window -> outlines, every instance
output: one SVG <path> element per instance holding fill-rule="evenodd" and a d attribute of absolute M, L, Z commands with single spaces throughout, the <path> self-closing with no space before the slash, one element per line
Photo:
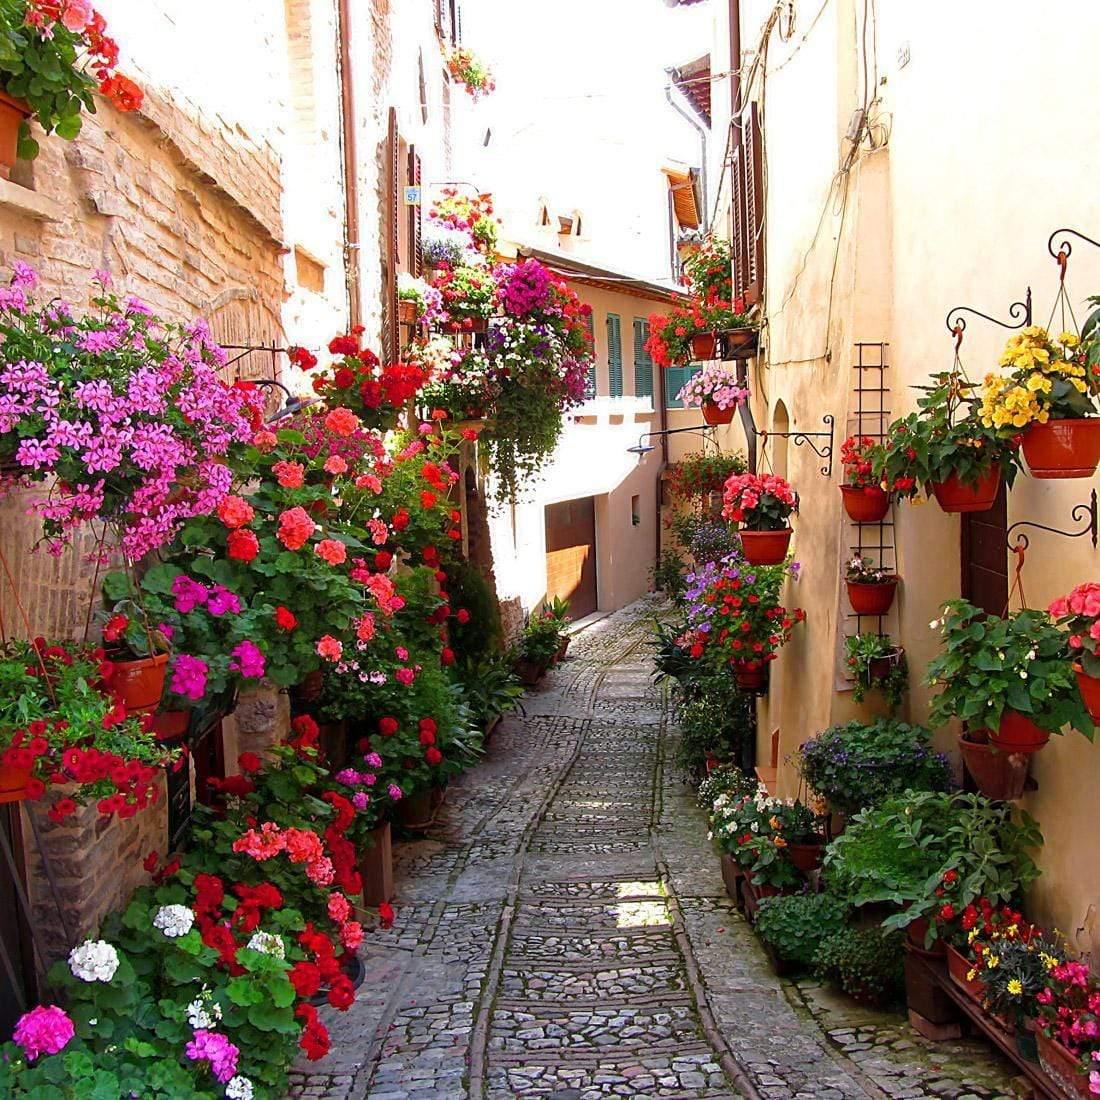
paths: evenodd
<path fill-rule="evenodd" d="M 653 362 L 650 354 L 644 349 L 650 333 L 648 321 L 640 318 L 634 318 L 633 322 L 634 338 L 634 370 L 635 386 L 634 391 L 636 396 L 653 398 L 654 392 Z"/>
<path fill-rule="evenodd" d="M 670 409 L 679 408 L 684 408 L 684 404 L 676 396 L 688 380 L 702 369 L 697 366 L 690 364 L 686 366 L 674 366 L 666 369 L 664 375 L 666 398 L 666 407 Z"/>
<path fill-rule="evenodd" d="M 640 526 L 641 522 L 640 499 L 640 495 L 633 495 L 631 498 L 631 522 L 634 527 Z"/>
<path fill-rule="evenodd" d="M 623 370 L 621 324 L 621 319 L 618 315 L 609 313 L 607 319 L 608 364 L 609 374 L 609 395 L 613 397 L 623 397 Z"/>

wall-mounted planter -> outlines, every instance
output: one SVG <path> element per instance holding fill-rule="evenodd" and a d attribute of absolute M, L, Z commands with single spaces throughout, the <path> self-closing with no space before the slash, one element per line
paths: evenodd
<path fill-rule="evenodd" d="M 862 487 L 843 484 L 840 488 L 843 495 L 844 508 L 850 519 L 856 523 L 876 523 L 884 519 L 890 508 L 890 495 L 879 487 Z"/>
<path fill-rule="evenodd" d="M 752 565 L 772 565 L 781 563 L 786 557 L 793 532 L 791 528 L 787 527 L 777 530 L 754 531 L 742 529 L 738 532 L 745 560 Z"/>
<path fill-rule="evenodd" d="M 748 662 L 736 662 L 733 667 L 736 683 L 741 690 L 755 694 L 761 694 L 766 690 L 767 680 L 767 668 L 762 663 L 753 668 Z"/>
<path fill-rule="evenodd" d="M 944 481 L 933 483 L 933 492 L 940 507 L 946 513 L 965 513 L 985 511 L 992 507 L 999 492 L 1002 475 L 1000 467 L 993 467 L 973 485 L 964 483 L 956 474 L 949 475 Z"/>
<path fill-rule="evenodd" d="M 1004 710 L 997 731 L 990 731 L 989 735 L 991 743 L 1004 752 L 1027 755 L 1032 754 L 1042 749 L 1048 743 L 1050 735 L 1024 715 L 1013 710 Z"/>
<path fill-rule="evenodd" d="M 692 361 L 709 361 L 714 359 L 716 355 L 717 340 L 713 333 L 697 333 L 691 337 Z"/>
<path fill-rule="evenodd" d="M 970 740 L 964 735 L 960 735 L 958 744 L 967 770 L 971 775 L 981 794 L 990 799 L 1012 801 L 1022 797 L 1028 776 L 1030 756 L 1002 751 L 990 743 Z"/>
<path fill-rule="evenodd" d="M 1043 424 L 1035 423 L 1029 426 L 1023 436 L 1022 451 L 1031 475 L 1039 479 L 1063 479 L 1092 477 L 1100 463 L 1100 418 L 1081 419 L 1052 419 Z"/>
<path fill-rule="evenodd" d="M 738 328 L 725 331 L 721 336 L 721 355 L 724 360 L 733 360 L 750 358 L 756 354 L 758 349 L 758 330 L 754 328 Z"/>
<path fill-rule="evenodd" d="M 1094 722 L 1100 724 L 1100 679 L 1086 674 L 1079 663 L 1074 663 L 1074 668 L 1081 696 Z"/>
<path fill-rule="evenodd" d="M 856 615 L 886 615 L 893 604 L 899 577 L 894 577 L 880 584 L 869 584 L 846 581 L 849 600 Z"/>

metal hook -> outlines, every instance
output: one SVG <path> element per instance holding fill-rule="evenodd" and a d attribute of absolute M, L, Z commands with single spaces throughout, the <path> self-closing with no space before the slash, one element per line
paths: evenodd
<path fill-rule="evenodd" d="M 1027 535 L 1021 532 L 1012 540 L 1012 532 L 1021 527 L 1030 527 L 1065 537 L 1074 538 L 1090 535 L 1094 550 L 1098 545 L 1098 535 L 1100 531 L 1098 508 L 1097 491 L 1092 489 L 1088 503 L 1078 503 L 1071 509 L 1071 518 L 1074 523 L 1080 523 L 1087 517 L 1088 521 L 1085 527 L 1078 531 L 1066 531 L 1032 521 L 1019 521 L 1011 525 L 1006 532 L 1006 541 L 1008 549 L 1021 554 L 1031 545 Z"/>
<path fill-rule="evenodd" d="M 965 319 L 959 315 L 965 312 L 973 314 L 1005 329 L 1016 329 L 1028 326 L 1032 323 L 1032 291 L 1028 285 L 1023 300 L 1011 303 L 1008 310 L 1009 315 L 1016 323 L 1002 321 L 972 307 L 964 306 L 953 307 L 948 313 L 945 321 L 947 329 L 956 339 L 956 352 L 961 344 L 962 335 L 966 327 Z"/>

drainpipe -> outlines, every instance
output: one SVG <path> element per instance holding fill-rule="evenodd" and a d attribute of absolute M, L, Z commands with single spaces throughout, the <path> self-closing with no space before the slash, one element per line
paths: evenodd
<path fill-rule="evenodd" d="M 699 133 L 701 150 L 700 163 L 700 189 L 701 209 L 700 228 L 705 232 L 707 228 L 706 221 L 708 208 L 707 197 L 707 176 L 708 132 L 696 116 L 676 99 L 673 92 L 672 76 L 675 70 L 666 68 L 666 73 L 670 79 L 670 83 L 665 87 L 666 98 L 671 107 Z"/>
<path fill-rule="evenodd" d="M 356 121 L 350 37 L 350 0 L 339 0 L 337 13 L 339 52 L 339 77 L 340 81 L 344 195 L 345 201 L 345 259 L 346 287 L 350 328 L 361 325 L 362 319 L 358 173 Z"/>

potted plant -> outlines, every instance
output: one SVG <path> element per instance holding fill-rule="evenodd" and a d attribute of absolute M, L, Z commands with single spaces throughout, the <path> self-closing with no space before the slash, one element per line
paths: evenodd
<path fill-rule="evenodd" d="M 1056 1084 L 1062 1095 L 1069 1097 L 1084 1097 L 1095 1095 L 1090 1088 L 1090 1076 L 1100 1062 L 1100 990 L 1086 962 L 1064 958 L 1048 970 L 1045 987 L 1035 996 L 1039 1004 L 1040 1026 L 1037 1037 L 1039 1060 L 1044 1070 Z"/>
<path fill-rule="evenodd" d="M 992 797 L 1019 798 L 1026 775 L 1027 757 L 1043 748 L 1050 736 L 1068 724 L 1092 739 L 1093 725 L 1081 697 L 1071 665 L 1065 658 L 1065 637 L 1042 612 L 1023 610 L 1002 617 L 990 617 L 964 600 L 945 603 L 942 618 L 932 624 L 941 630 L 943 650 L 928 666 L 927 683 L 940 689 L 930 706 L 930 720 L 937 725 L 956 717 L 967 726 L 959 741 L 963 757 L 976 781 Z"/>
<path fill-rule="evenodd" d="M 1073 666 L 1082 698 L 1094 722 L 1100 721 L 1100 656 L 1097 651 L 1100 644 L 1100 584 L 1088 582 L 1077 586 L 1066 596 L 1054 601 L 1047 611 L 1068 633 L 1067 642 L 1071 656 L 1076 657 Z"/>
<path fill-rule="evenodd" d="M 857 615 L 868 615 L 879 616 L 887 614 L 893 603 L 899 579 L 897 575 L 875 566 L 872 558 L 857 553 L 847 562 L 845 574 L 847 591 L 850 603 Z"/>
<path fill-rule="evenodd" d="M 885 801 L 906 791 L 948 791 L 952 784 L 952 769 L 947 757 L 932 750 L 932 732 L 924 727 L 884 718 L 871 723 L 855 721 L 833 726 L 799 746 L 796 762 L 807 785 L 826 801 L 831 810 L 851 817 L 865 809 L 877 807 Z"/>
<path fill-rule="evenodd" d="M 540 681 L 556 656 L 560 646 L 559 626 L 555 620 L 541 615 L 533 615 L 528 617 L 521 636 L 515 667 L 517 673 L 524 684 L 532 687 Z"/>
<path fill-rule="evenodd" d="M 709 235 L 697 250 L 684 263 L 684 278 L 691 293 L 690 310 L 693 334 L 693 357 L 697 359 L 713 359 L 716 354 L 725 359 L 741 359 L 751 357 L 757 349 L 757 325 L 748 317 L 744 299 L 734 293 L 732 275 L 733 268 L 730 241 Z"/>
<path fill-rule="evenodd" d="M 555 595 L 545 606 L 542 611 L 543 616 L 553 621 L 559 635 L 559 645 L 553 661 L 555 665 L 565 657 L 572 637 L 567 633 L 567 628 L 570 621 L 569 612 L 569 601 L 561 599 Z"/>
<path fill-rule="evenodd" d="M 1038 1015 L 1040 1003 L 1036 997 L 1046 988 L 1050 969 L 1061 961 L 1061 952 L 1056 944 L 1041 936 L 1037 930 L 1024 926 L 1016 934 L 996 945 L 995 952 L 991 950 L 982 954 L 979 979 L 984 987 L 983 1004 L 992 1015 L 1008 1022 L 1014 1033 L 1018 1052 L 1026 1061 L 1039 1062 L 1035 1032 L 1031 1026 Z M 991 964 L 995 956 L 997 965 Z"/>
<path fill-rule="evenodd" d="M 823 857 L 825 838 L 821 819 L 811 808 L 797 800 L 775 806 L 770 825 L 786 842 L 787 854 L 794 865 L 803 875 L 808 875 L 820 867 Z"/>
<path fill-rule="evenodd" d="M 902 935 L 897 932 L 890 933 L 874 927 L 846 927 L 835 932 L 821 942 L 815 957 L 815 971 L 819 977 L 837 984 L 846 993 L 861 1003 L 879 1005 L 898 997 L 903 984 L 902 959 Z"/>
<path fill-rule="evenodd" d="M 649 335 L 644 347 L 657 367 L 665 368 L 713 358 L 716 342 L 713 333 L 698 333 L 694 319 L 688 307 L 675 306 L 668 315 L 657 313 L 648 315 Z"/>
<path fill-rule="evenodd" d="M 440 326 L 444 332 L 486 332 L 489 320 L 496 312 L 497 300 L 497 283 L 492 271 L 482 266 L 461 265 L 453 268 L 442 268 L 437 275 L 434 285 L 441 295 L 442 309 L 440 316 Z"/>
<path fill-rule="evenodd" d="M 107 682 L 112 692 L 124 705 L 129 715 L 155 711 L 161 701 L 169 656 L 169 643 L 163 632 L 150 624 L 142 608 L 131 600 L 116 602 L 102 625 L 102 639 L 112 670 Z"/>
<path fill-rule="evenodd" d="M 403 324 L 412 325 L 422 320 L 430 323 L 440 315 L 442 310 L 442 297 L 440 291 L 423 280 L 403 272 L 399 274 L 397 291 L 399 315 L 398 319 Z"/>
<path fill-rule="evenodd" d="M 813 967 L 821 942 L 844 928 L 849 912 L 849 907 L 845 900 L 826 892 L 780 896 L 762 899 L 753 929 L 764 943 L 778 971 L 788 967 L 798 970 L 806 970 Z"/>
<path fill-rule="evenodd" d="M 844 508 L 850 519 L 857 523 L 869 523 L 880 522 L 887 515 L 890 505 L 890 494 L 883 489 L 879 477 L 875 472 L 875 462 L 881 446 L 870 436 L 853 436 L 848 437 L 842 445 L 841 458 L 844 474 L 844 482 L 841 486 Z"/>
<path fill-rule="evenodd" d="M 446 53 L 447 70 L 452 79 L 463 86 L 472 100 L 476 101 L 483 96 L 490 94 L 496 89 L 490 68 L 473 51 L 465 47 L 453 46 Z"/>
<path fill-rule="evenodd" d="M 687 406 L 700 407 L 707 425 L 729 424 L 732 420 L 735 412 L 747 399 L 749 391 L 738 384 L 736 373 L 732 368 L 718 363 L 708 363 L 698 372 L 692 375 L 677 394 L 677 399 Z"/>
<path fill-rule="evenodd" d="M 996 429 L 1010 427 L 1023 433 L 1023 455 L 1033 478 L 1049 479 L 1091 477 L 1100 462 L 1100 425 L 1095 398 L 1100 389 L 1100 377 L 1088 363 L 1088 356 L 1073 333 L 1062 333 L 1055 341 L 1041 326 L 1030 326 L 1009 338 L 999 364 L 1012 370 L 1007 376 L 988 375 L 982 389 L 981 423 Z"/>
<path fill-rule="evenodd" d="M 874 472 L 884 488 L 902 497 L 914 497 L 920 489 L 935 497 L 942 510 L 949 513 L 987 511 L 994 504 L 1003 478 L 1011 486 L 1018 468 L 1017 446 L 1012 428 L 988 426 L 978 414 L 974 385 L 954 371 L 936 374 L 918 402 L 918 411 L 892 423 L 881 449 L 873 455 Z"/>
<path fill-rule="evenodd" d="M 773 565 L 782 562 L 786 556 L 792 532 L 788 522 L 790 516 L 797 508 L 797 500 L 788 482 L 777 476 L 747 473 L 731 476 L 724 485 L 722 516 L 739 524 L 741 541 L 745 560 L 754 565 Z"/>
<path fill-rule="evenodd" d="M 40 148 L 31 135 L 29 121 L 33 117 L 48 135 L 55 132 L 67 141 L 76 138 L 81 130 L 83 110 L 95 113 L 95 92 L 107 97 L 118 110 L 125 112 L 140 109 L 144 93 L 132 80 L 116 72 L 118 47 L 107 35 L 105 20 L 88 4 L 74 3 L 48 4 L 6 4 L 0 12 L 0 33 L 6 46 L 0 56 L 0 175 L 7 179 L 17 158 L 34 159 Z"/>
<path fill-rule="evenodd" d="M 871 632 L 866 632 L 845 638 L 845 650 L 846 662 L 853 684 L 853 698 L 857 703 L 862 702 L 868 689 L 877 690 L 885 699 L 892 714 L 897 709 L 908 686 L 908 667 L 904 649 L 894 644 L 889 636 Z"/>

